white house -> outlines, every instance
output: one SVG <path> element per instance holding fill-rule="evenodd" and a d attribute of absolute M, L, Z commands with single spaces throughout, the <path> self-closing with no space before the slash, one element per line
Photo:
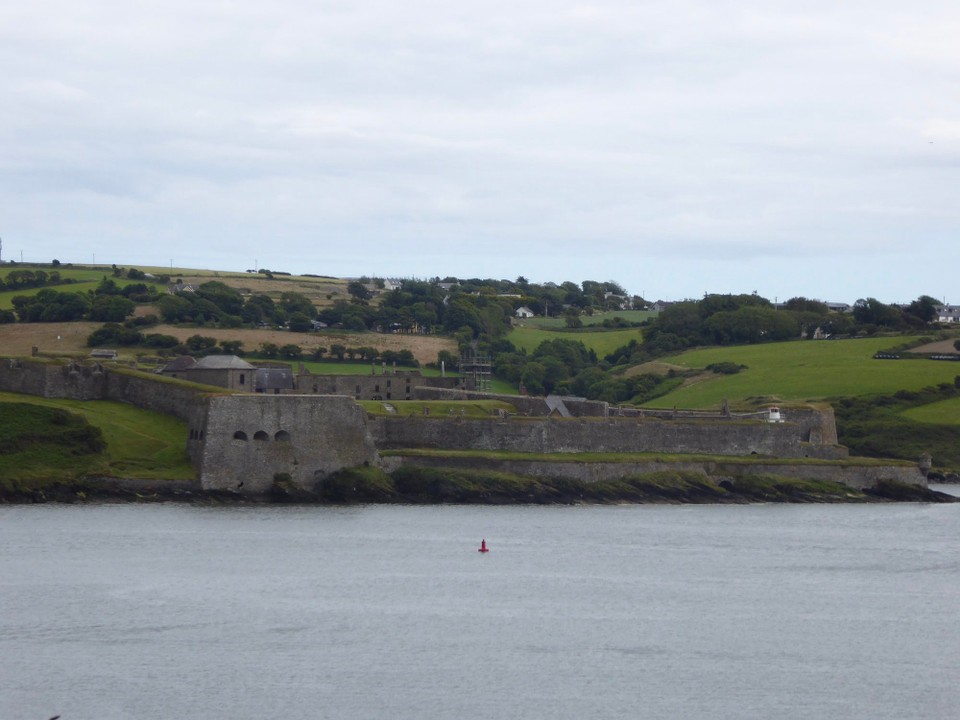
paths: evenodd
<path fill-rule="evenodd" d="M 515 311 L 515 317 L 523 319 L 530 318 L 534 317 L 535 313 L 529 308 L 525 306 L 522 306 Z"/>
<path fill-rule="evenodd" d="M 938 322 L 945 323 L 960 323 L 960 306 L 946 305 L 936 307 Z"/>

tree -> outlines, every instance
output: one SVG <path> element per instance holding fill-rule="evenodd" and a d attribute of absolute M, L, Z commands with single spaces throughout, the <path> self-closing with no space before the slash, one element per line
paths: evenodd
<path fill-rule="evenodd" d="M 858 299 L 853 306 L 853 314 L 856 321 L 862 325 L 873 325 L 885 327 L 896 327 L 901 324 L 902 316 L 900 309 L 895 306 L 885 304 L 874 298 Z"/>
<path fill-rule="evenodd" d="M 106 322 L 123 322 L 128 316 L 132 314 L 135 308 L 135 303 L 121 296 L 116 296 L 106 295 L 97 297 L 94 300 L 90 310 L 90 319 L 95 321 Z"/>
<path fill-rule="evenodd" d="M 581 328 L 583 327 L 583 322 L 578 313 L 572 310 L 565 313 L 565 326 L 572 329 Z"/>
<path fill-rule="evenodd" d="M 297 360 L 301 358 L 303 353 L 302 349 L 297 344 L 285 344 L 279 348 L 279 355 L 285 359 L 292 360 Z"/>
<path fill-rule="evenodd" d="M 265 342 L 260 344 L 260 351 L 263 356 L 269 358 L 276 358 L 279 352 L 279 347 L 275 343 L 269 342 Z"/>
<path fill-rule="evenodd" d="M 371 294 L 364 283 L 356 280 L 347 284 L 347 291 L 352 297 L 355 302 L 366 302 L 371 298 Z"/>
<path fill-rule="evenodd" d="M 330 353 L 335 356 L 336 356 L 339 361 L 343 361 L 346 353 L 347 349 L 344 345 L 340 344 L 332 344 L 330 348 Z"/>
<path fill-rule="evenodd" d="M 316 309 L 310 299 L 301 293 L 293 292 L 283 292 L 279 305 L 279 310 L 284 318 L 288 318 L 293 314 L 298 312 L 302 313 L 311 319 L 315 318 L 317 315 Z"/>
<path fill-rule="evenodd" d="M 242 348 L 243 342 L 239 340 L 220 340 L 220 346 L 223 353 L 229 355 L 237 355 L 239 356 L 243 354 Z"/>
<path fill-rule="evenodd" d="M 196 334 L 189 337 L 184 343 L 188 350 L 193 354 L 205 355 L 209 353 L 216 347 L 217 343 L 216 339 L 212 337 Z"/>
<path fill-rule="evenodd" d="M 924 323 L 929 323 L 937 318 L 937 308 L 940 304 L 938 300 L 927 295 L 922 295 L 911 303 L 906 309 L 905 313 L 917 318 Z"/>
<path fill-rule="evenodd" d="M 295 312 L 290 315 L 288 322 L 289 329 L 294 332 L 309 332 L 312 328 L 312 321 L 307 315 L 301 312 Z"/>

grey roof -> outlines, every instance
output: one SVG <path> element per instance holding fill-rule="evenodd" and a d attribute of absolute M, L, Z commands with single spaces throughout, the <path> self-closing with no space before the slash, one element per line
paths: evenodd
<path fill-rule="evenodd" d="M 556 412 L 562 417 L 568 418 L 572 416 L 560 396 L 553 395 L 549 395 L 544 399 L 551 413 Z"/>
<path fill-rule="evenodd" d="M 209 355 L 196 362 L 191 369 L 212 369 L 223 370 L 227 369 L 232 370 L 253 370 L 254 366 L 234 355 Z"/>
<path fill-rule="evenodd" d="M 196 361 L 190 356 L 181 356 L 170 363 L 163 367 L 162 372 L 181 372 L 189 369 L 195 365 Z"/>

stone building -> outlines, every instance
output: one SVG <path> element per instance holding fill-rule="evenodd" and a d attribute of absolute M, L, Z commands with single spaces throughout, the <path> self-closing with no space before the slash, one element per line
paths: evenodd
<path fill-rule="evenodd" d="M 181 357 L 164 367 L 160 372 L 164 376 L 178 378 L 197 383 L 216 386 L 243 392 L 253 392 L 255 388 L 254 374 L 255 367 L 235 355 L 210 355 L 196 361 L 188 356 Z"/>

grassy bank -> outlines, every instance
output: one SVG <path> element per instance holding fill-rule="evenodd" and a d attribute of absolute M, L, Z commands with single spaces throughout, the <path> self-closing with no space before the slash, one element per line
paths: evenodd
<path fill-rule="evenodd" d="M 187 429 L 185 423 L 171 416 L 140 409 L 128 404 L 106 401 L 81 401 L 62 399 L 50 399 L 0 392 L 0 422 L 16 429 L 19 415 L 27 408 L 65 411 L 80 417 L 101 432 L 105 447 L 94 455 L 85 455 L 69 452 L 65 454 L 23 449 L 0 455 L 0 480 L 33 483 L 53 480 L 68 481 L 90 475 L 167 480 L 193 480 L 195 472 L 186 455 Z M 54 438 L 58 428 L 56 422 L 46 421 L 46 431 Z M 42 430 L 42 422 L 36 419 L 33 433 Z"/>

